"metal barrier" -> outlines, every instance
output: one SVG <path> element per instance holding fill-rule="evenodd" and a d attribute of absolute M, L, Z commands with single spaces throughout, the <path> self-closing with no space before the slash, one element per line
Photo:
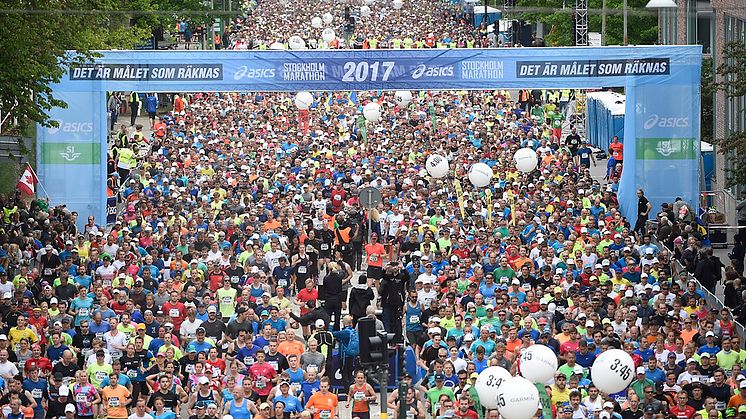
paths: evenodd
<path fill-rule="evenodd" d="M 652 240 L 660 249 L 666 249 L 669 253 L 671 255 L 672 261 L 675 264 L 676 272 L 687 272 L 687 277 L 696 283 L 699 290 L 703 292 L 705 299 L 710 307 L 716 308 L 719 310 L 726 308 L 723 302 L 714 294 L 707 289 L 695 278 L 693 274 L 688 273 L 682 264 L 677 260 L 673 258 L 674 252 L 659 241 L 655 233 L 655 229 L 651 230 L 651 225 L 657 225 L 657 221 L 655 222 L 648 222 L 648 232 L 651 234 Z M 743 325 L 738 322 L 734 316 L 733 321 L 735 327 L 735 331 L 743 342 L 746 331 Z M 724 268 L 721 275 L 725 276 Z"/>

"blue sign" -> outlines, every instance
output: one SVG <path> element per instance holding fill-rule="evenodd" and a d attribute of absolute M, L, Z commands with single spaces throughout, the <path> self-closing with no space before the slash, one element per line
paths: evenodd
<path fill-rule="evenodd" d="M 625 158 L 620 193 L 623 211 L 632 224 L 636 219 L 635 188 L 643 188 L 655 206 L 670 199 L 674 192 L 696 207 L 699 200 L 699 140 L 699 122 L 701 46 L 640 46 L 634 47 L 384 50 L 229 51 L 105 51 L 92 63 L 71 68 L 60 83 L 53 86 L 55 96 L 74 104 L 66 109 L 54 109 L 50 115 L 61 123 L 61 128 L 52 131 L 39 127 L 38 148 L 45 142 L 107 142 L 105 91 L 169 92 L 218 91 L 278 91 L 451 90 L 624 87 L 627 92 L 625 128 Z M 91 213 L 99 219 L 106 219 L 106 147 L 101 147 L 100 167 L 89 167 L 86 173 L 69 172 L 83 167 L 53 167 L 61 165 L 40 165 L 38 174 L 51 194 L 53 203 L 65 202 L 83 216 Z M 80 209 L 66 195 L 72 184 L 81 198 Z M 685 180 L 670 186 L 665 179 Z"/>

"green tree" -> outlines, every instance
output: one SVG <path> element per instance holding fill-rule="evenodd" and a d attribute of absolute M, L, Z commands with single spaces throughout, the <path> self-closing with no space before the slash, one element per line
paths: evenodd
<path fill-rule="evenodd" d="M 573 6 L 574 0 L 517 0 L 516 7 L 552 9 L 551 13 L 532 12 L 519 14 L 519 18 L 531 22 L 540 22 L 544 24 L 548 33 L 545 37 L 548 46 L 569 46 L 574 45 Z M 644 8 L 648 0 L 628 0 L 628 45 L 642 45 L 655 43 L 657 39 L 657 20 L 655 14 Z M 610 11 L 606 18 L 606 45 L 623 45 L 623 0 L 606 0 L 606 9 Z M 588 6 L 589 10 L 588 21 L 590 32 L 601 32 L 602 22 L 601 12 L 603 0 L 588 0 Z"/>
<path fill-rule="evenodd" d="M 174 25 L 176 16 L 169 12 L 175 10 L 188 10 L 197 18 L 206 19 L 204 5 L 198 0 L 5 0 L 0 15 L 0 37 L 3 43 L 0 55 L 0 109 L 2 116 L 11 115 L 17 122 L 16 127 L 3 131 L 18 134 L 25 133 L 30 125 L 37 123 L 47 126 L 56 122 L 48 120 L 48 111 L 54 107 L 66 107 L 65 103 L 52 95 L 51 85 L 59 81 L 71 65 L 87 61 L 95 55 L 93 51 L 103 49 L 129 49 L 150 37 L 154 27 Z"/>
<path fill-rule="evenodd" d="M 742 42 L 732 42 L 725 45 L 723 52 L 723 63 L 718 66 L 714 76 L 705 77 L 705 71 L 703 67 L 703 98 L 707 95 L 711 95 L 719 91 L 724 92 L 727 101 L 746 96 L 746 44 Z M 729 164 L 725 171 L 727 187 L 746 184 L 746 130 L 728 132 L 724 138 L 717 138 L 713 136 L 712 141 L 717 146 L 718 152 L 724 155 Z M 745 118 L 746 110 L 740 110 L 744 112 L 738 117 Z"/>

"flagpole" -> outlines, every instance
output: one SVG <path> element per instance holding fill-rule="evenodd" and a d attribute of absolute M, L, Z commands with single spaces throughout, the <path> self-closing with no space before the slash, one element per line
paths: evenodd
<path fill-rule="evenodd" d="M 32 173 L 37 183 L 41 188 L 43 192 L 45 197 L 49 200 L 49 195 L 40 180 L 38 176 L 31 165 L 27 161 L 27 166 L 28 168 Z"/>

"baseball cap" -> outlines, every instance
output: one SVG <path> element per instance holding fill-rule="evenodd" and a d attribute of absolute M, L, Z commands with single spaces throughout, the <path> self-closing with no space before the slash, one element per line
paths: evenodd
<path fill-rule="evenodd" d="M 217 308 L 214 306 L 210 306 L 207 308 L 207 312 L 210 313 L 217 313 Z"/>
<path fill-rule="evenodd" d="M 705 337 L 712 337 L 710 336 L 714 337 L 715 336 L 714 332 L 710 331 L 708 331 L 705 335 Z"/>
<path fill-rule="evenodd" d="M 317 319 L 315 322 L 315 327 L 318 328 L 323 328 L 325 325 L 325 323 L 323 319 Z"/>
<path fill-rule="evenodd" d="M 711 356 L 712 355 L 708 352 L 703 352 L 700 356 L 700 358 L 710 358 Z"/>
<path fill-rule="evenodd" d="M 647 405 L 644 410 L 645 413 L 653 413 L 655 412 L 655 408 L 651 405 Z"/>
<path fill-rule="evenodd" d="M 742 381 L 741 381 L 739 385 L 739 388 L 743 389 L 746 388 L 746 380 Z"/>
<path fill-rule="evenodd" d="M 201 376 L 200 378 L 199 376 L 198 383 L 201 384 L 205 384 L 209 383 L 209 379 L 207 377 L 203 376 Z"/>
<path fill-rule="evenodd" d="M 602 407 L 605 408 L 603 409 L 609 408 L 613 409 L 614 408 L 614 404 L 611 402 L 608 401 L 604 403 Z"/>
<path fill-rule="evenodd" d="M 645 374 L 645 368 L 641 366 L 639 367 L 637 367 L 636 372 L 638 374 Z"/>
<path fill-rule="evenodd" d="M 70 388 L 67 386 L 63 386 L 60 386 L 58 393 L 60 397 L 65 397 L 69 396 L 70 392 Z M 55 377 L 57 380 L 56 376 Z"/>
<path fill-rule="evenodd" d="M 569 405 L 565 405 L 563 408 L 563 412 L 567 413 L 571 413 L 573 412 L 573 408 Z"/>
<path fill-rule="evenodd" d="M 74 413 L 75 411 L 75 407 L 73 404 L 69 403 L 65 405 L 65 413 Z"/>
<path fill-rule="evenodd" d="M 740 405 L 738 409 L 738 413 L 746 413 L 746 405 Z"/>

